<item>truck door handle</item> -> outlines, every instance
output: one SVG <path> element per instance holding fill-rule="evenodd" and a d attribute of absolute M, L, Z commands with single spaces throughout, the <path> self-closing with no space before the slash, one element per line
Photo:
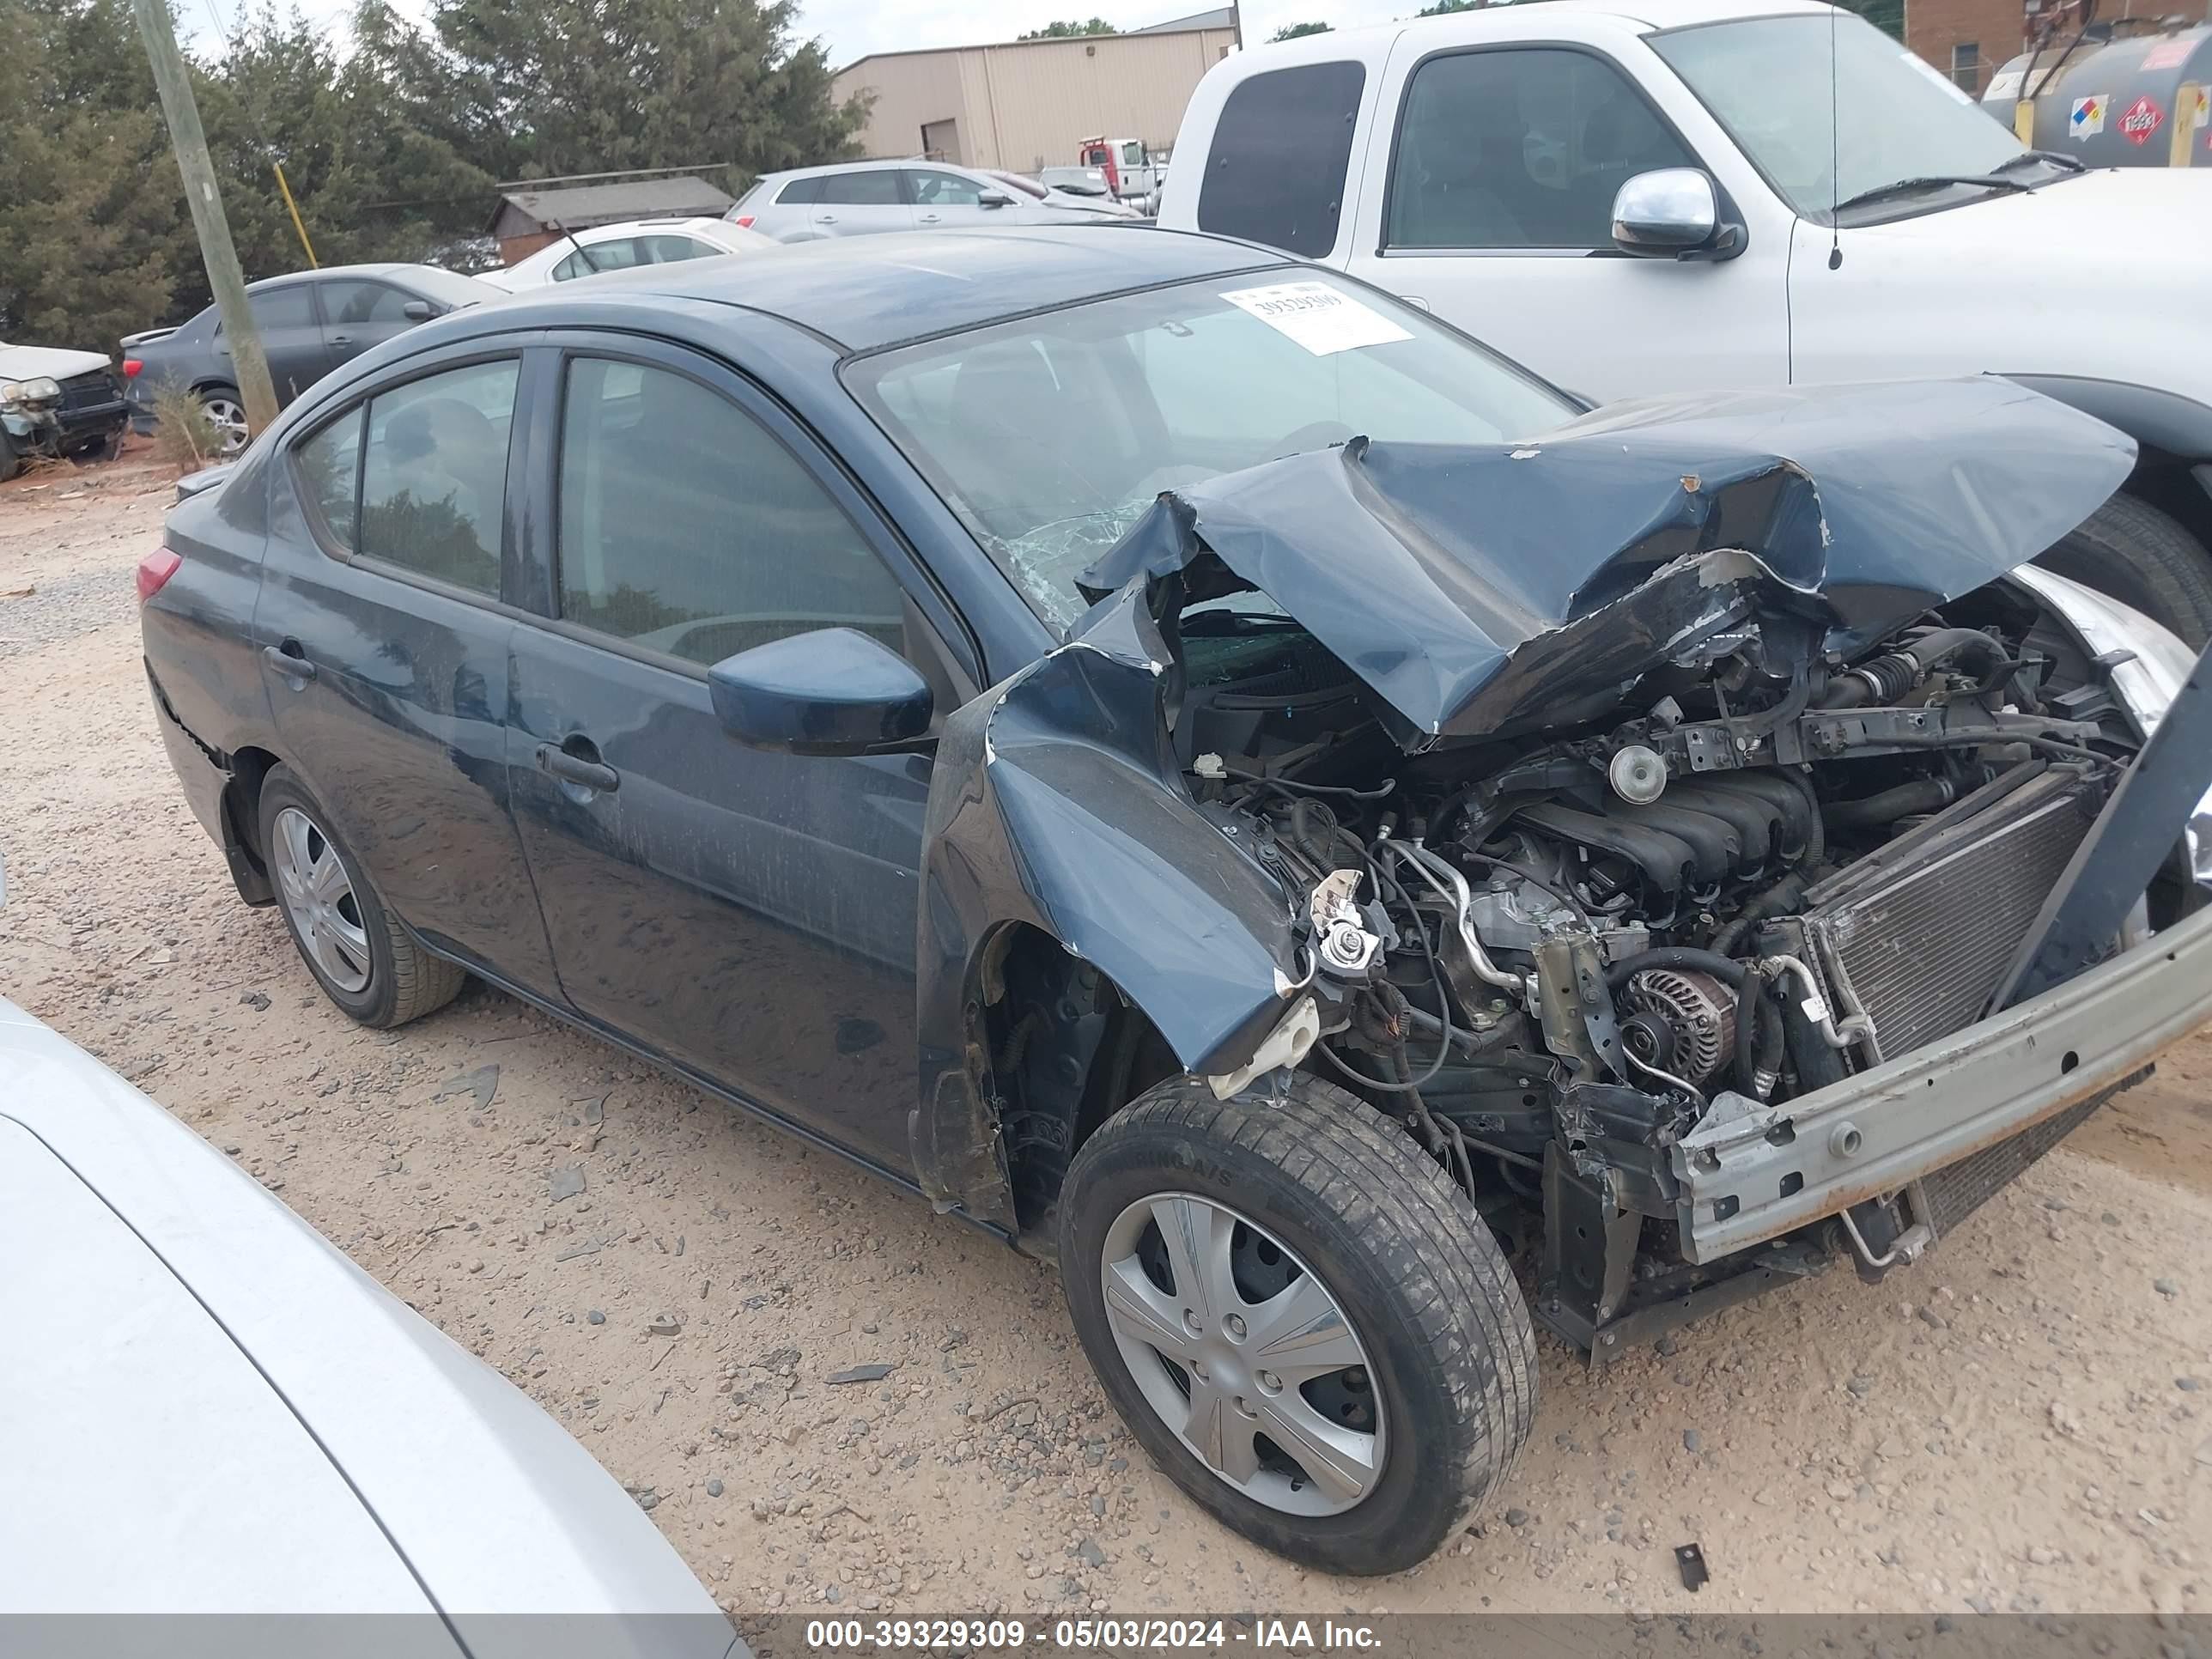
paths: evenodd
<path fill-rule="evenodd" d="M 940 222 L 940 216 L 935 213 L 928 213 L 919 216 L 919 223 L 932 224 Z"/>
<path fill-rule="evenodd" d="M 817 222 L 826 224 L 833 224 L 838 222 L 835 215 L 821 214 L 817 216 Z"/>
<path fill-rule="evenodd" d="M 540 744 L 535 751 L 538 768 L 556 778 L 589 791 L 611 793 L 619 787 L 619 773 L 594 758 L 547 744 Z M 598 752 L 587 739 L 570 738 L 570 742 L 589 749 L 592 756 Z"/>
<path fill-rule="evenodd" d="M 315 678 L 317 672 L 315 665 L 307 660 L 296 641 L 288 641 L 283 647 L 275 646 L 265 647 L 263 653 L 265 665 L 271 670 L 296 683 L 295 689 Z"/>

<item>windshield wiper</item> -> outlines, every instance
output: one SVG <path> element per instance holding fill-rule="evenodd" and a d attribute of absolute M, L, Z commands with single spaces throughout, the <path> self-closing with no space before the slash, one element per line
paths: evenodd
<path fill-rule="evenodd" d="M 1892 198 L 1948 186 L 1976 186 L 2011 192 L 2032 191 L 2033 185 L 1992 173 L 1980 175 L 1926 175 L 1904 179 L 1856 193 L 1837 204 L 1837 213 Z"/>
<path fill-rule="evenodd" d="M 2086 170 L 2085 163 L 2076 157 L 2058 152 L 2030 149 L 2001 164 L 1993 172 L 2004 173 L 2031 161 L 2046 162 L 2070 173 L 2080 173 Z"/>

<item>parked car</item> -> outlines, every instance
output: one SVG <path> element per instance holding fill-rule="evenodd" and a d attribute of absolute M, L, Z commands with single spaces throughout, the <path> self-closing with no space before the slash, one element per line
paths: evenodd
<path fill-rule="evenodd" d="M 26 457 L 42 454 L 81 458 L 112 453 L 127 424 L 127 409 L 107 358 L 98 353 L 0 342 L 0 482 L 15 477 Z"/>
<path fill-rule="evenodd" d="M 0 1350 L 0 1454 L 9 1498 L 0 1508 L 0 1615 L 161 1613 L 398 1613 L 384 1626 L 385 1651 L 518 1656 L 536 1650 L 528 1614 L 587 1614 L 618 1651 L 669 1659 L 720 1659 L 745 1651 L 708 1594 L 629 1495 L 548 1414 L 370 1279 L 241 1170 L 131 1084 L 12 1003 L 0 998 L 0 1315 L 14 1335 Z M 87 1471 L 129 1469 L 130 1502 Z"/>
<path fill-rule="evenodd" d="M 1563 385 L 1596 399 L 1714 389 L 1996 372 L 2099 416 L 2137 440 L 2137 465 L 2118 495 L 2047 562 L 2161 619 L 2197 647 L 2212 636 L 2212 340 L 2203 323 L 2200 273 L 2212 258 L 2205 179 L 2183 171 L 2085 171 L 2073 154 L 2027 149 L 1960 88 L 1863 19 L 1804 0 L 1570 0 L 1540 6 L 1497 6 L 1309 38 L 1237 55 L 1212 68 L 1187 105 L 1160 223 L 1251 238 L 1373 281 L 1469 329 Z M 2115 287 L 2113 248 L 2160 250 Z"/>
<path fill-rule="evenodd" d="M 501 290 L 477 279 L 424 264 L 373 264 L 327 268 L 266 279 L 248 286 L 249 306 L 259 331 L 280 407 L 353 358 L 431 318 L 500 296 Z M 198 393 L 230 453 L 243 449 L 249 434 L 246 412 L 217 308 L 211 303 L 187 321 L 165 332 L 137 335 L 125 365 L 132 419 L 143 430 L 153 428 L 155 392 L 171 383 Z"/>
<path fill-rule="evenodd" d="M 644 264 L 666 264 L 734 253 L 749 253 L 775 246 L 771 239 L 747 228 L 712 217 L 630 221 L 570 233 L 506 269 L 484 272 L 477 279 L 508 292 Z"/>
<path fill-rule="evenodd" d="M 1041 168 L 1037 177 L 1041 182 L 1057 191 L 1096 203 L 1100 198 L 1110 202 L 1115 200 L 1102 166 L 1049 166 Z"/>
<path fill-rule="evenodd" d="M 1073 190 L 1060 187 L 1045 179 L 1042 173 L 1035 178 L 1002 169 L 988 169 L 988 175 L 1028 198 L 1065 210 L 1091 213 L 1112 217 L 1134 218 L 1142 216 L 1137 209 L 1109 198 L 1103 188 Z M 1044 171 L 1073 174 L 1098 170 L 1068 168 Z"/>
<path fill-rule="evenodd" d="M 732 223 L 787 243 L 915 229 L 944 229 L 994 223 L 1053 224 L 1098 217 L 1095 204 L 1040 201 L 988 173 L 949 164 L 910 161 L 884 161 L 845 163 L 764 174 L 725 216 Z"/>
<path fill-rule="evenodd" d="M 1194 1500 L 1255 1540 L 1332 1572 L 1412 1565 L 1500 1488 L 1534 1414 L 1536 1326 L 1602 1360 L 1711 1308 L 1858 1255 L 1869 1273 L 1913 1258 L 2212 1009 L 2212 913 L 2183 916 L 2212 866 L 2093 861 L 2128 947 L 2024 1007 L 2004 1006 L 2013 965 L 2124 776 L 2139 848 L 2175 847 L 2191 801 L 2143 817 L 2210 756 L 2190 653 L 2160 627 L 2027 562 L 2127 477 L 2135 447 L 2093 417 L 1996 380 L 1690 397 L 1593 412 L 1416 307 L 1249 245 L 1158 231 L 1030 228 L 859 241 L 617 275 L 443 319 L 313 388 L 237 466 L 181 500 L 140 569 L 145 659 L 160 730 L 187 797 L 249 903 L 276 905 L 317 983 L 351 1018 L 382 1029 L 433 1012 L 474 973 L 1057 1263 L 1083 1346 L 1132 1431 Z M 2177 735 L 2154 765 L 2129 763 L 2161 716 Z"/>

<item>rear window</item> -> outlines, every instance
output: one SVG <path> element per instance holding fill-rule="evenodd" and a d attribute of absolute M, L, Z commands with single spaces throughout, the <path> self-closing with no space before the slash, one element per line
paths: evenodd
<path fill-rule="evenodd" d="M 1302 65 L 1252 76 L 1230 93 L 1215 130 L 1198 207 L 1198 226 L 1207 232 L 1249 239 L 1310 258 L 1328 253 L 1336 240 L 1364 72 L 1358 62 L 1333 62 Z"/>
<path fill-rule="evenodd" d="M 813 204 L 820 200 L 823 179 L 817 176 L 793 180 L 785 185 L 776 199 L 779 204 Z"/>

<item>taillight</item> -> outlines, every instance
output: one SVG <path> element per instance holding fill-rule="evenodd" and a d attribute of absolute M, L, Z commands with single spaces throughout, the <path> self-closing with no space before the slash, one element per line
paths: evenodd
<path fill-rule="evenodd" d="M 122 361 L 122 372 L 126 378 L 135 378 L 142 373 L 143 367 L 143 360 L 126 358 Z"/>
<path fill-rule="evenodd" d="M 751 228 L 755 222 L 755 216 L 749 214 L 736 216 L 732 222 L 738 228 Z"/>
<path fill-rule="evenodd" d="M 136 571 L 136 589 L 142 605 L 153 598 L 179 568 L 182 562 L 180 556 L 164 545 L 149 551 L 138 563 Z"/>

